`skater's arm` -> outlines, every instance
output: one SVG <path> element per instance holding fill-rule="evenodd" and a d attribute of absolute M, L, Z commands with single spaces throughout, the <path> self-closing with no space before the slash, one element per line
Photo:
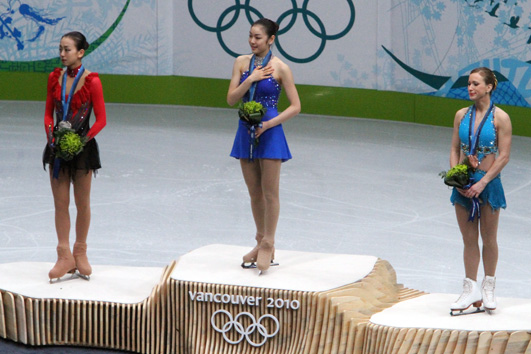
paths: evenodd
<path fill-rule="evenodd" d="M 52 72 L 49 76 L 47 86 L 47 95 L 45 107 L 44 121 L 44 125 L 46 133 L 47 138 L 50 142 L 50 134 L 52 134 L 54 126 L 54 120 L 53 116 L 54 110 L 54 105 L 52 89 L 52 81 L 55 77 Z"/>
<path fill-rule="evenodd" d="M 103 91 L 101 81 L 99 77 L 96 74 L 91 80 L 90 92 L 95 116 L 95 122 L 90 129 L 87 135 L 90 139 L 94 138 L 106 125 L 106 115 L 105 104 L 103 96 Z"/>
<path fill-rule="evenodd" d="M 289 66 L 279 61 L 278 69 L 279 75 L 279 81 L 281 82 L 287 97 L 290 104 L 286 109 L 273 119 L 263 122 L 263 127 L 257 129 L 257 137 L 266 130 L 283 123 L 300 113 L 301 107 L 300 99 L 294 81 L 292 73 Z"/>
<path fill-rule="evenodd" d="M 248 67 L 251 56 L 249 55 L 244 55 L 237 58 L 234 63 L 232 74 L 227 96 L 227 103 L 232 106 L 240 101 L 250 88 L 253 82 L 262 80 L 272 75 L 274 70 L 270 63 L 264 67 L 259 66 L 240 84 L 241 75 L 244 71 L 244 68 Z"/>
<path fill-rule="evenodd" d="M 453 131 L 450 152 L 450 167 L 452 168 L 461 162 L 462 158 L 460 138 L 459 137 L 459 127 L 462 120 L 468 108 L 464 108 L 458 111 L 457 110 L 454 120 Z"/>

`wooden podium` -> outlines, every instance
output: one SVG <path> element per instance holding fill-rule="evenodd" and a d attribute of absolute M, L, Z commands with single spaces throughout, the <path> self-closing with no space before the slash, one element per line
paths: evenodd
<path fill-rule="evenodd" d="M 525 299 L 498 298 L 498 309 L 491 315 L 484 313 L 455 317 L 449 316 L 448 304 L 456 300 L 456 295 L 448 294 L 428 294 L 402 302 L 373 316 L 369 322 L 366 333 L 364 353 L 494 353 L 531 354 L 531 300 Z"/>
<path fill-rule="evenodd" d="M 75 279 L 53 284 L 48 284 L 47 273 L 53 263 L 18 263 L 0 264 L 0 337 L 30 345 L 68 345 L 110 348 L 140 353 L 414 353 L 420 352 L 461 353 L 464 340 L 471 343 L 478 336 L 476 349 L 489 349 L 491 353 L 518 352 L 511 348 L 526 349 L 530 354 L 529 335 L 524 328 L 531 318 L 525 311 L 531 302 L 523 300 L 517 311 L 527 316 L 523 323 L 512 322 L 511 303 L 500 299 L 500 307 L 512 326 L 500 324 L 504 329 L 486 327 L 477 331 L 477 324 L 458 329 L 447 312 L 448 304 L 454 300 L 454 295 L 431 295 L 397 285 L 395 272 L 389 263 L 372 256 L 300 252 L 276 250 L 276 259 L 281 266 L 271 268 L 261 277 L 256 269 L 242 269 L 239 265 L 240 258 L 250 248 L 224 245 L 209 245 L 188 253 L 164 268 L 155 268 L 96 266 L 90 281 Z M 465 323 L 487 315 L 462 316 L 457 320 Z M 445 330 L 439 326 L 438 312 L 447 321 Z M 440 311 L 427 311 L 435 300 Z M 487 341 L 485 337 L 490 334 L 492 340 Z"/>
<path fill-rule="evenodd" d="M 197 250 L 182 257 L 169 278 L 168 285 L 168 302 L 176 298 L 179 305 L 170 310 L 172 322 L 167 324 L 170 329 L 167 339 L 172 352 L 179 353 L 351 353 L 362 348 L 364 329 L 371 315 L 399 301 L 401 294 L 417 294 L 417 291 L 407 291 L 397 286 L 395 272 L 387 262 L 371 256 L 361 256 L 299 252 L 276 250 L 276 258 L 280 263 L 280 267 L 271 267 L 265 275 L 258 276 L 258 270 L 242 269 L 235 264 L 249 248 L 243 247 L 212 245 Z"/>

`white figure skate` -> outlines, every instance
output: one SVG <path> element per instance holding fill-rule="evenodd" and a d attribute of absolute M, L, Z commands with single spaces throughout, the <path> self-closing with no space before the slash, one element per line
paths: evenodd
<path fill-rule="evenodd" d="M 494 295 L 495 284 L 496 278 L 491 276 L 485 276 L 484 280 L 483 280 L 481 289 L 483 305 L 485 310 L 490 314 L 496 309 L 497 304 L 496 299 Z"/>
<path fill-rule="evenodd" d="M 463 282 L 463 292 L 459 298 L 455 302 L 451 304 L 451 308 L 450 315 L 455 316 L 473 314 L 483 312 L 486 310 L 481 309 L 482 301 L 482 296 L 479 288 L 476 281 L 474 281 L 466 277 Z M 473 311 L 463 312 L 473 305 L 476 309 Z"/>

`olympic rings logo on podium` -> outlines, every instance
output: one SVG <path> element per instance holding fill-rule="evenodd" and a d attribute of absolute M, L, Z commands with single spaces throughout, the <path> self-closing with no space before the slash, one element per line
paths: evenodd
<path fill-rule="evenodd" d="M 282 13 L 276 21 L 280 25 L 289 15 L 291 17 L 288 23 L 279 29 L 275 42 L 279 52 L 287 59 L 293 62 L 300 63 L 305 63 L 310 62 L 319 57 L 324 50 L 327 40 L 334 40 L 344 37 L 352 28 L 355 21 L 355 9 L 353 0 L 346 0 L 350 13 L 350 17 L 348 23 L 344 29 L 335 34 L 328 34 L 322 21 L 316 14 L 308 9 L 309 0 L 304 0 L 302 7 L 298 6 L 296 0 L 291 0 L 292 8 Z M 244 4 L 241 4 L 241 0 L 235 0 L 235 4 L 224 10 L 219 17 L 215 26 L 210 26 L 202 22 L 196 15 L 193 4 L 193 0 L 188 0 L 188 6 L 189 12 L 193 20 L 198 26 L 207 31 L 216 33 L 219 42 L 224 51 L 235 58 L 240 55 L 229 48 L 223 39 L 222 33 L 232 27 L 238 19 L 240 15 L 240 10 L 244 10 L 245 15 L 250 24 L 255 23 L 251 15 L 255 15 L 257 19 L 264 17 L 259 10 L 250 5 L 251 0 L 245 0 Z M 307 57 L 302 58 L 298 58 L 287 53 L 282 47 L 279 40 L 280 36 L 291 30 L 298 18 L 298 14 L 301 14 L 304 23 L 310 32 L 320 40 L 320 44 L 315 53 Z M 319 28 L 316 30 L 308 18 L 312 18 Z M 225 20 L 232 12 L 232 17 L 226 22 Z"/>
<path fill-rule="evenodd" d="M 211 318 L 211 324 L 214 330 L 222 334 L 225 341 L 231 344 L 239 344 L 245 338 L 249 344 L 255 347 L 259 347 L 266 343 L 267 339 L 274 337 L 280 331 L 280 324 L 278 320 L 275 316 L 268 314 L 261 316 L 257 321 L 253 314 L 246 312 L 241 312 L 233 318 L 232 314 L 225 310 L 219 310 L 214 312 Z M 215 324 L 215 319 L 218 314 L 225 314 L 229 319 L 220 328 Z M 266 327 L 262 323 L 263 320 L 269 318 L 275 323 L 275 330 L 271 333 L 269 333 Z M 232 340 L 228 337 L 227 333 L 234 329 L 239 334 L 239 338 L 236 340 Z M 249 317 L 251 324 L 246 327 L 238 321 L 244 316 Z M 250 336 L 256 331 L 263 337 L 261 341 L 257 343 Z"/>

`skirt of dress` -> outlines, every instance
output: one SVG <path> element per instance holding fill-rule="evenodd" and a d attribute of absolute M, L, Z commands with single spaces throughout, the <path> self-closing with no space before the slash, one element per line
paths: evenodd
<path fill-rule="evenodd" d="M 493 211 L 495 211 L 501 208 L 506 208 L 506 201 L 500 175 L 499 175 L 489 182 L 483 191 L 479 196 L 480 203 L 482 204 L 488 203 L 491 207 Z M 454 206 L 457 203 L 463 206 L 470 211 L 472 208 L 472 202 L 470 198 L 467 198 L 461 195 L 454 187 L 452 193 L 450 200 Z M 473 175 L 475 183 L 476 183 L 484 176 L 486 172 L 482 170 L 476 170 Z"/>
<path fill-rule="evenodd" d="M 61 160 L 60 170 L 66 171 L 73 180 L 77 171 L 83 171 L 87 172 L 91 170 L 94 172 L 101 168 L 101 165 L 98 145 L 95 139 L 92 139 L 87 142 L 82 151 L 79 155 L 75 156 L 72 160 L 68 161 Z M 48 164 L 52 170 L 55 162 L 55 154 L 51 147 L 47 144 L 45 147 L 43 154 L 43 166 L 45 170 Z"/>
<path fill-rule="evenodd" d="M 253 159 L 279 159 L 283 162 L 292 158 L 282 126 L 281 124 L 274 127 L 263 132 L 259 138 L 258 142 L 253 148 Z M 250 125 L 239 119 L 238 127 L 230 156 L 239 159 L 250 159 L 251 142 L 252 144 L 251 138 Z M 276 116 L 276 109 L 271 109 L 269 108 L 262 121 L 266 121 Z"/>

